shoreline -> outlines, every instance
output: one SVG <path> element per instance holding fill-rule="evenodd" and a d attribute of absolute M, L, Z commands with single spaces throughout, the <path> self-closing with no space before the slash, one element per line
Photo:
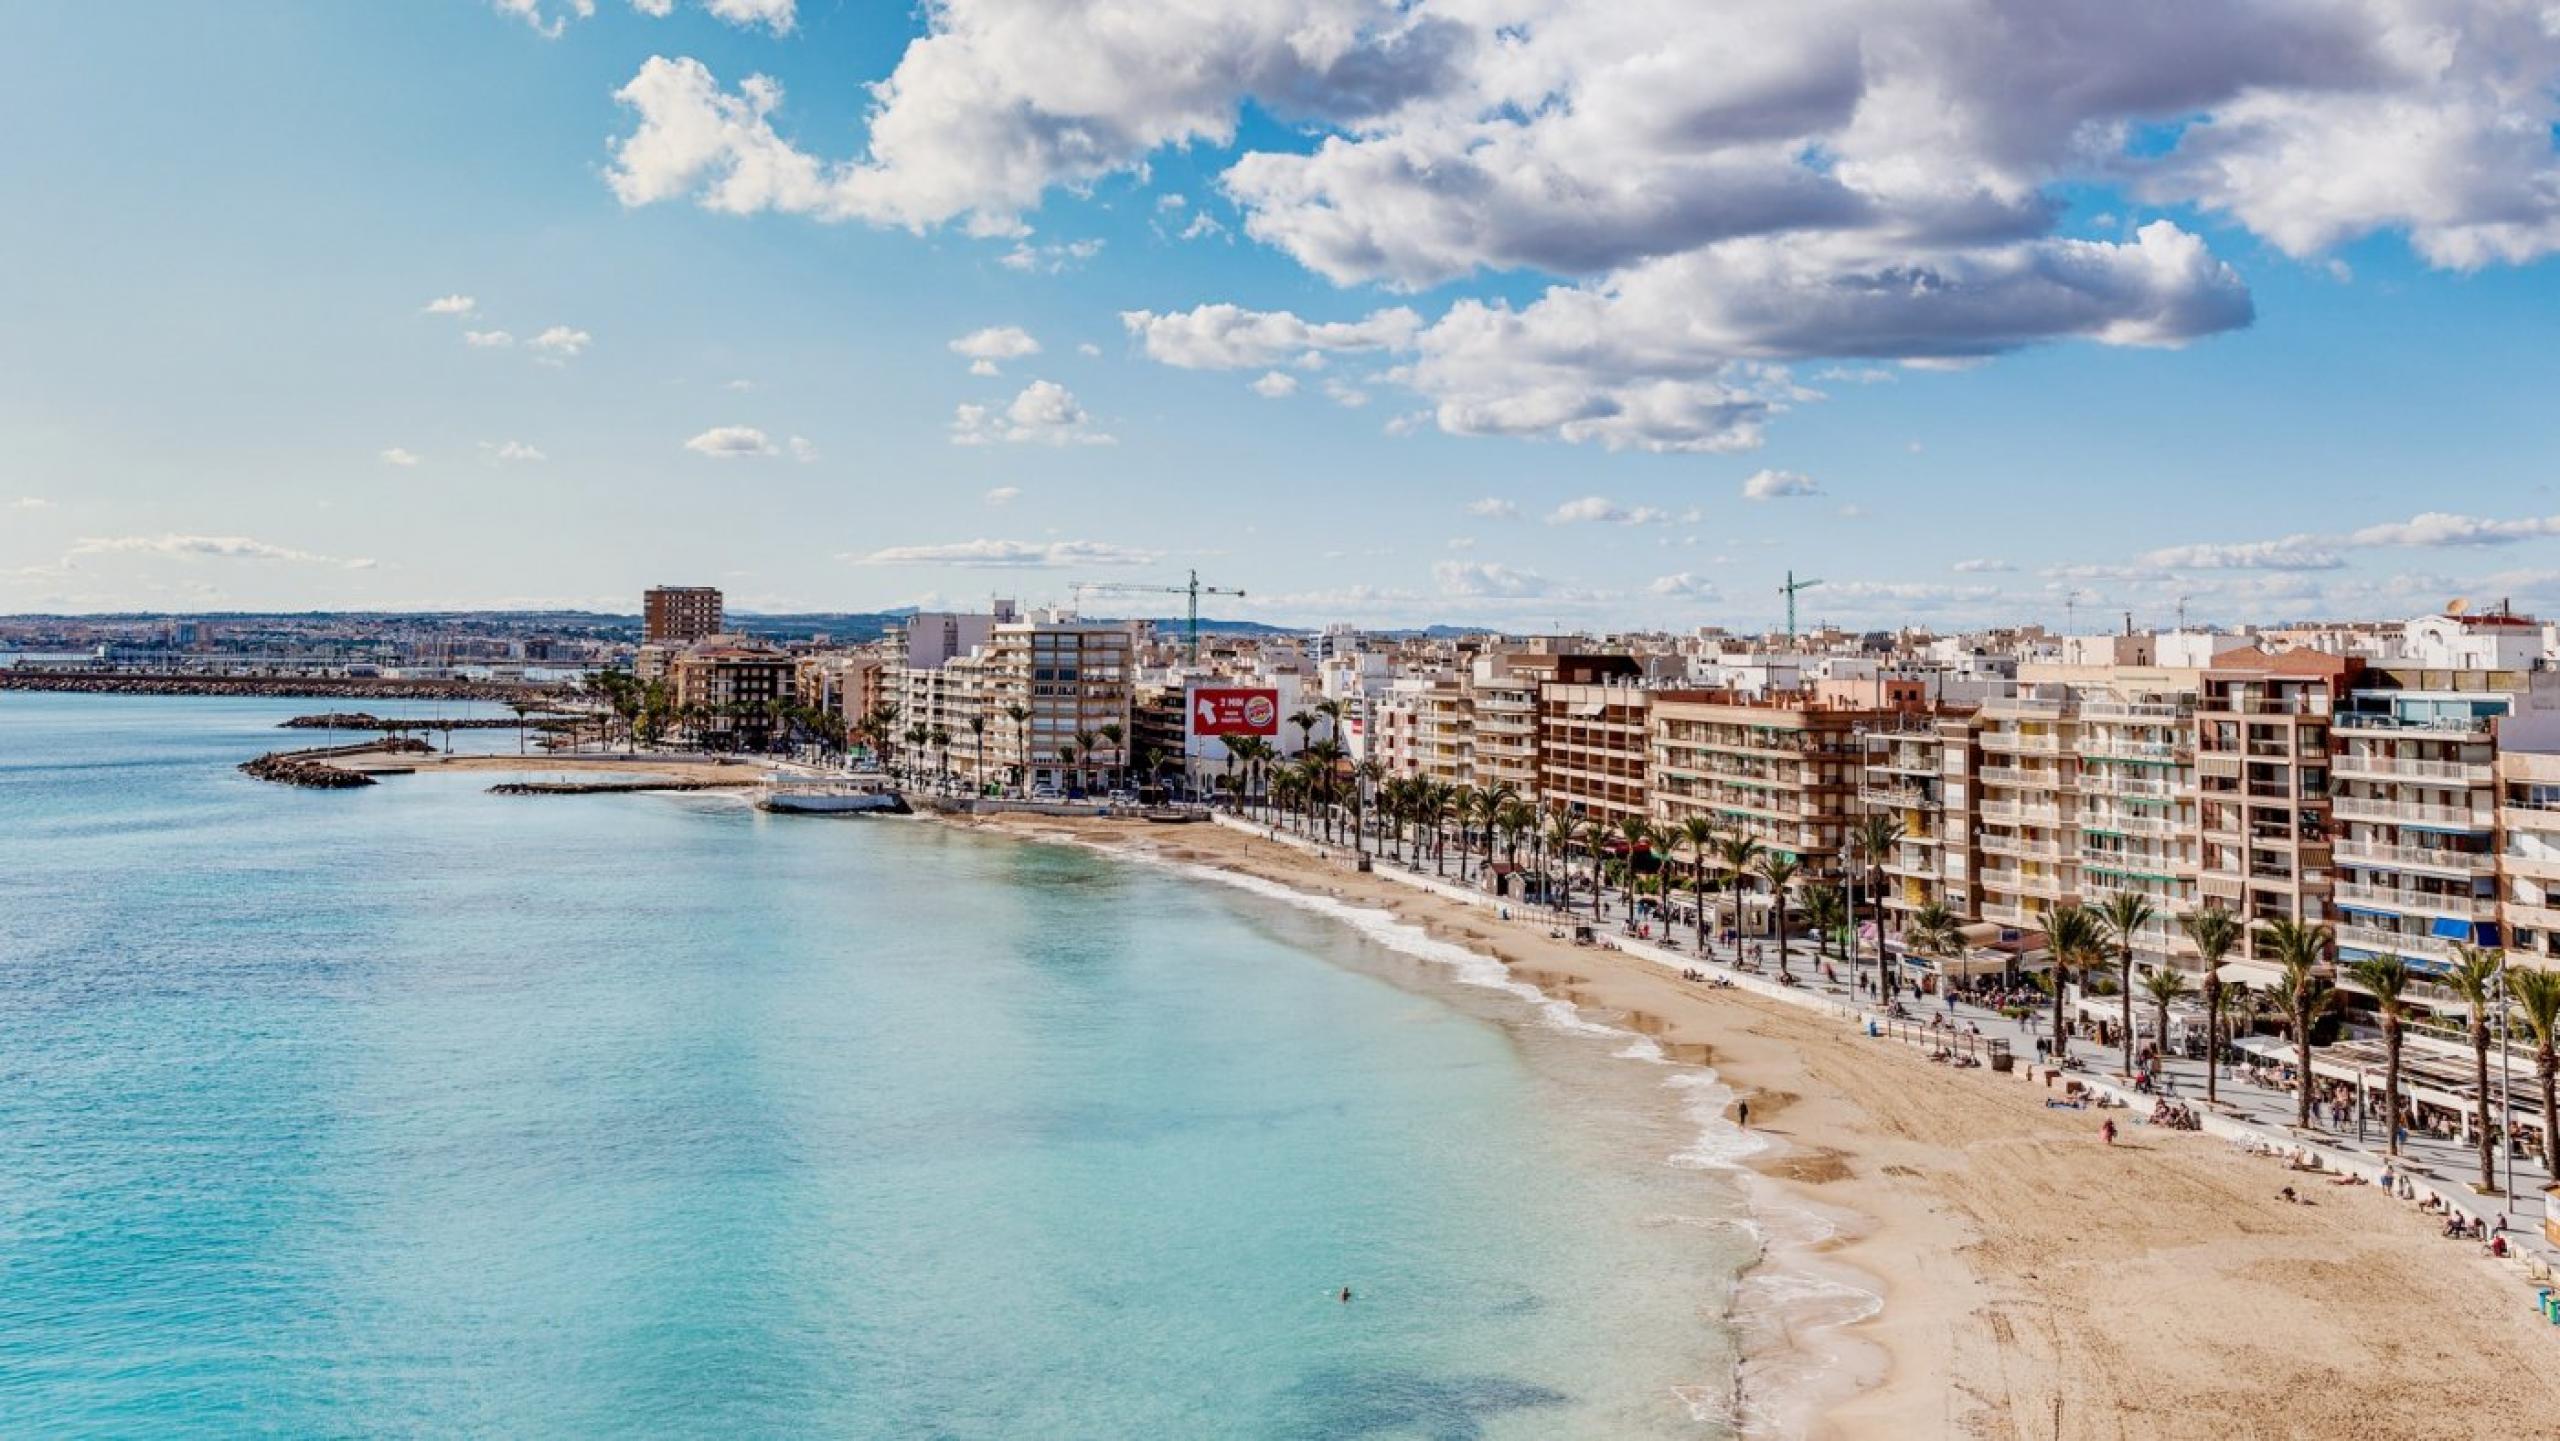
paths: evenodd
<path fill-rule="evenodd" d="M 2119 1111 L 2120 1144 L 2101 1146 L 2089 1112 L 2046 1110 L 2035 1078 L 1955 1070 L 1800 1006 L 1690 982 L 1649 958 L 1549 938 L 1544 920 L 1501 921 L 1488 907 L 1340 865 L 1226 825 L 1160 829 L 1121 819 L 942 817 L 947 823 L 1254 878 L 1299 894 L 1374 909 L 1495 962 L 1541 996 L 1653 1041 L 1673 1063 L 1711 1068 L 1715 1084 L 1752 1103 L 1752 1135 L 1777 1144 L 1730 1160 L 1763 1231 L 1763 1259 L 1742 1274 L 1732 1311 L 1745 1351 L 1731 1395 L 1752 1432 L 1845 1441 L 1922 1436 L 2039 1437 L 2531 1434 L 2560 1404 L 2551 1330 L 2471 1246 L 2431 1241 L 2371 1187 L 2310 1184 L 2307 1207 L 2275 1200 L 2286 1174 L 2211 1137 L 2152 1128 Z M 1786 1235 L 1769 1224 L 1792 1213 L 1822 1218 L 1806 1235 Z M 1879 1299 L 1871 1314 L 1847 1315 L 1865 1290 Z"/>

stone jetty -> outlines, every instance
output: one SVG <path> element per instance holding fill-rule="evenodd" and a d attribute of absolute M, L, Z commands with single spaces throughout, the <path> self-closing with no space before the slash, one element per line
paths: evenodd
<path fill-rule="evenodd" d="M 480 681 L 342 677 L 259 676 L 43 670 L 0 667 L 0 690 L 109 694 L 394 699 L 503 702 L 565 699 L 570 692 L 560 686 Z"/>
<path fill-rule="evenodd" d="M 371 775 L 328 763 L 334 759 L 361 753 L 424 754 L 434 749 L 423 741 L 401 740 L 359 745 L 266 753 L 242 764 L 237 768 L 253 778 L 278 784 L 317 789 L 347 789 L 377 784 Z"/>

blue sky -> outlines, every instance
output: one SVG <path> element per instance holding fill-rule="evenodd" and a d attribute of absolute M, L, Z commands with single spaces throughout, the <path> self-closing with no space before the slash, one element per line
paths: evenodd
<path fill-rule="evenodd" d="M 1243 612 L 1275 620 L 1766 626 L 1785 570 L 1821 576 L 1807 618 L 1936 624 L 2110 614 L 2238 620 L 2418 611 L 2454 594 L 2560 601 L 2550 338 L 2560 276 L 2495 186 L 2388 214 L 2334 201 L 2429 159 L 2376 154 L 2325 94 L 2241 131 L 2211 104 L 2156 102 L 2332 167 L 2307 201 L 2245 154 L 2173 181 L 2074 158 L 1997 164 L 2050 219 L 1999 240 L 1848 236 L 1776 302 L 1749 278 L 1786 251 L 1678 234 L 1583 265 L 1518 262 L 1495 232 L 1578 253 L 1636 230 L 1581 199 L 1543 215 L 1467 216 L 1452 278 L 1328 238 L 1360 206 L 1388 252 L 1419 231 L 1413 190 L 1334 188 L 1315 210 L 1230 188 L 1246 155 L 1303 161 L 1329 136 L 1425 147 L 1493 112 L 1442 74 L 1393 77 L 1411 118 L 1262 73 L 1158 114 L 1164 56 L 1199 52 L 1169 15 L 1166 51 L 1095 71 L 1092 130 L 1141 137 L 964 209 L 914 218 L 979 158 L 943 148 L 891 165 L 866 151 L 872 84 L 899 72 L 928 21 L 896 7 L 799 0 L 785 35 L 678 0 L 661 19 L 619 0 L 536 9 L 557 37 L 493 0 L 28 6 L 0 10 L 14 80 L 0 95 L 0 186 L 0 611 L 632 603 L 650 582 L 717 582 L 748 610 L 1062 598 L 1073 580 L 1203 578 L 1252 590 Z M 627 141 L 653 117 L 615 97 L 655 57 L 698 62 L 724 97 L 755 73 L 780 83 L 767 131 L 824 176 L 796 199 L 707 209 L 716 169 L 662 165 L 634 203 Z M 2066 316 L 1897 311 L 1890 337 L 1827 304 L 1846 277 L 2069 267 L 2075 253 L 2105 263 Z M 1122 317 L 1214 305 L 1316 325 L 1411 310 L 1389 340 L 1191 357 Z M 1672 163 L 1603 125 L 1620 55 L 1602 37 L 1558 51 L 1565 173 Z M 1622 298 L 1570 346 L 1526 334 L 1459 351 L 1453 311 L 1518 319 L 1554 287 Z M 1790 160 L 1809 175 L 1879 165 L 1867 111 Z M 1021 60 L 989 40 L 937 83 L 1000 98 Z M 2520 196 L 2551 179 L 2511 124 L 2479 143 Z M 976 376 L 955 339 L 1010 326 L 1039 345 Z M 1700 385 L 1751 410 L 1748 426 L 1695 419 Z M 1648 395 L 1678 402 L 1667 426 L 1619 429 Z M 1424 46 L 1390 36 L 1362 75 L 1410 64 Z M 1154 143 L 1223 110 L 1235 132 Z M 1552 34 L 1575 23 L 1566 0 L 1538 0 Z M 2147 131 L 2123 151 L 2199 148 Z M 1668 311 L 1679 336 L 1631 341 Z"/>

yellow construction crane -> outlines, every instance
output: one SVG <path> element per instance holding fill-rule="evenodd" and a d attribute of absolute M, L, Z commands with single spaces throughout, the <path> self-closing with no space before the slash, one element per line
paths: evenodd
<path fill-rule="evenodd" d="M 1077 607 L 1081 610 L 1084 595 L 1088 593 L 1127 594 L 1138 593 L 1183 595 L 1187 603 L 1187 661 L 1197 664 L 1199 632 L 1199 597 L 1204 594 L 1244 597 L 1245 590 L 1202 585 L 1195 569 L 1189 572 L 1188 583 L 1183 585 L 1160 585 L 1118 582 L 1075 582 L 1071 588 Z"/>

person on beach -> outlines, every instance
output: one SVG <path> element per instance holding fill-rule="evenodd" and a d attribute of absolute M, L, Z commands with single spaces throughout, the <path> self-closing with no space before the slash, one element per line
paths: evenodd
<path fill-rule="evenodd" d="M 1737 1100 L 1737 1124 L 1739 1128 L 1748 1130 L 1749 1125 L 1749 1105 L 1747 1100 Z"/>
<path fill-rule="evenodd" d="M 2110 1147 L 2114 1145 L 2117 1133 L 2114 1121 L 2110 1118 L 2102 1122 L 2101 1133 L 2104 1144 Z"/>

